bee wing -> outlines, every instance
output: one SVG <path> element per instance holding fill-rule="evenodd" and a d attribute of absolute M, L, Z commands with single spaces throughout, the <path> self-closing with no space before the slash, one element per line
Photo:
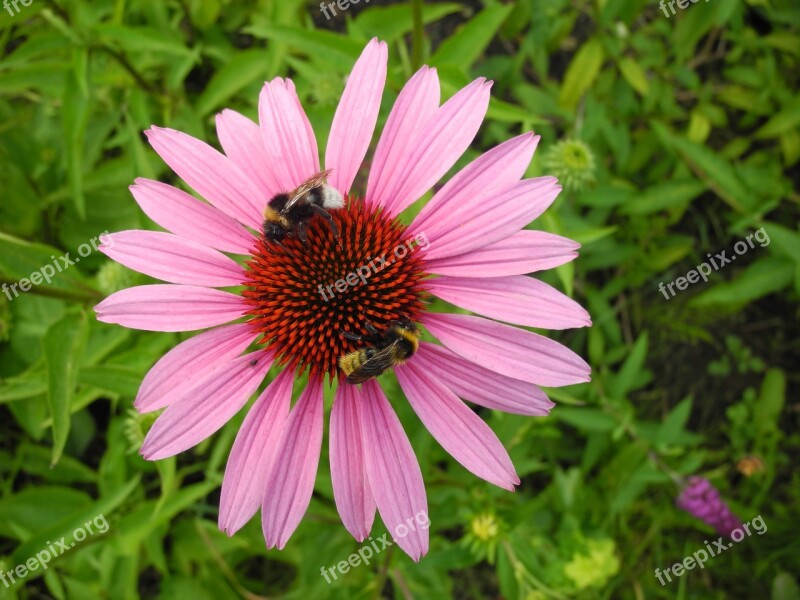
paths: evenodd
<path fill-rule="evenodd" d="M 393 366 L 393 351 L 396 343 L 394 343 L 377 352 L 347 377 L 347 381 L 353 384 L 362 383 L 372 378 L 380 375 L 385 371 Z"/>
<path fill-rule="evenodd" d="M 281 212 L 284 213 L 288 212 L 293 206 L 311 190 L 325 184 L 328 176 L 333 171 L 329 168 L 314 175 L 290 192 L 288 194 L 289 199 Z"/>

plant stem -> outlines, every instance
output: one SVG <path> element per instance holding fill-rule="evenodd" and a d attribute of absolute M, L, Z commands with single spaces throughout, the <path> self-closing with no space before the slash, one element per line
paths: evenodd
<path fill-rule="evenodd" d="M 411 0 L 412 18 L 413 22 L 412 39 L 412 56 L 411 60 L 414 71 L 418 70 L 422 65 L 424 34 L 423 18 L 422 14 L 423 0 Z"/>

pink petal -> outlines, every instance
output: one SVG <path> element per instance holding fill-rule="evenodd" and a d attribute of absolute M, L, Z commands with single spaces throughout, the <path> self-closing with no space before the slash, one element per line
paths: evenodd
<path fill-rule="evenodd" d="M 111 259 L 129 268 L 152 277 L 172 283 L 212 287 L 224 287 L 241 285 L 245 278 L 242 267 L 225 255 L 202 244 L 170 233 L 139 230 L 130 230 L 110 234 L 105 237 L 99 249 Z"/>
<path fill-rule="evenodd" d="M 186 382 L 193 382 L 223 366 L 242 353 L 257 336 L 248 323 L 239 323 L 220 327 L 201 333 L 177 345 L 159 360 L 148 372 L 141 384 L 134 405 L 140 413 L 144 413 L 163 408 L 184 394 Z"/>
<path fill-rule="evenodd" d="M 482 210 L 489 198 L 505 191 L 520 180 L 529 165 L 539 141 L 539 136 L 535 136 L 530 132 L 509 140 L 484 153 L 460 171 L 445 184 L 421 210 L 411 227 L 414 231 L 425 232 L 429 238 L 436 239 L 446 232 L 449 224 L 460 215 Z"/>
<path fill-rule="evenodd" d="M 590 366 L 576 354 L 561 344 L 543 336 L 511 326 L 498 323 L 483 318 L 466 315 L 427 313 L 422 319 L 428 331 L 459 356 L 509 377 L 545 386 L 556 387 L 590 381 Z"/>
<path fill-rule="evenodd" d="M 487 317 L 519 325 L 550 329 L 566 329 L 591 325 L 589 314 L 576 302 L 547 284 L 526 275 L 515 275 L 505 277 L 483 278 L 439 277 L 425 282 L 427 291 L 455 305 Z"/>
<path fill-rule="evenodd" d="M 436 259 L 462 254 L 475 249 L 484 247 L 509 236 L 523 228 L 542 213 L 555 199 L 561 189 L 554 177 L 543 177 L 523 180 L 502 193 L 487 199 L 483 206 L 448 219 L 443 225 L 441 235 L 436 238 L 429 236 L 431 246 L 425 254 L 428 259 Z"/>
<path fill-rule="evenodd" d="M 497 277 L 530 273 L 553 268 L 570 261 L 578 256 L 576 250 L 580 247 L 578 243 L 560 236 L 540 231 L 523 230 L 490 245 L 461 254 L 426 261 L 425 270 L 430 273 L 449 276 L 480 277 Z"/>
<path fill-rule="evenodd" d="M 352 385 L 342 384 L 337 389 L 330 419 L 330 465 L 334 495 L 338 511 L 347 530 L 360 542 L 368 536 L 374 520 L 376 507 L 374 498 L 368 484 L 364 464 L 365 460 L 359 416 L 359 403 L 363 401 L 362 394 L 358 388 Z"/>
<path fill-rule="evenodd" d="M 145 460 L 159 460 L 182 452 L 198 444 L 220 429 L 241 409 L 262 381 L 272 362 L 271 358 L 261 350 L 232 360 L 222 369 L 209 373 L 204 377 L 188 383 L 184 395 L 171 405 L 159 416 L 147 435 L 140 451 Z M 256 359 L 258 364 L 251 364 Z"/>
<path fill-rule="evenodd" d="M 415 139 L 431 117 L 436 113 L 439 107 L 440 93 L 438 77 L 435 69 L 423 66 L 406 84 L 401 91 L 391 111 L 375 151 L 369 176 L 365 201 L 380 206 L 387 206 L 402 183 L 400 167 L 401 159 L 410 150 Z"/>
<path fill-rule="evenodd" d="M 217 133 L 222 147 L 228 157 L 242 169 L 260 189 L 262 206 L 270 199 L 281 190 L 275 171 L 277 165 L 269 160 L 262 139 L 260 127 L 250 119 L 233 110 L 226 109 L 216 116 Z"/>
<path fill-rule="evenodd" d="M 289 412 L 294 374 L 292 370 L 284 369 L 259 397 L 248 413 L 237 435 L 229 456 L 222 484 L 218 522 L 220 530 L 232 535 L 248 522 L 261 506 L 268 479 Z"/>
<path fill-rule="evenodd" d="M 151 145 L 171 169 L 204 198 L 228 215 L 236 219 L 241 223 L 258 230 L 262 224 L 261 214 L 264 202 L 259 189 L 233 161 L 207 144 L 180 131 L 154 126 L 145 132 Z"/>
<path fill-rule="evenodd" d="M 535 416 L 547 416 L 554 405 L 542 390 L 533 384 L 504 376 L 458 356 L 442 346 L 423 342 L 415 356 L 415 360 L 421 368 L 427 370 L 458 396 L 464 399 L 488 408 L 516 414 Z"/>
<path fill-rule="evenodd" d="M 247 308 L 240 296 L 219 290 L 202 287 L 163 284 L 137 286 L 125 289 L 113 294 L 95 306 L 98 321 L 119 324 L 129 328 L 153 331 L 166 331 L 170 332 L 199 330 L 224 324 L 242 317 L 246 313 Z"/>
<path fill-rule="evenodd" d="M 370 144 L 379 112 L 387 72 L 388 50 L 386 43 L 374 38 L 365 48 L 355 65 L 351 73 L 333 119 L 326 151 L 325 165 L 333 170 L 328 182 L 344 194 L 349 191 Z"/>
<path fill-rule="evenodd" d="M 221 211 L 172 186 L 160 182 L 138 178 L 130 189 L 137 202 L 148 217 L 162 227 L 180 236 L 219 250 L 240 254 L 249 254 L 254 242 L 253 235 L 232 218 Z"/>
<path fill-rule="evenodd" d="M 427 429 L 446 451 L 473 474 L 510 491 L 520 482 L 509 456 L 502 444 L 490 428 L 443 384 L 411 362 L 395 369 L 398 380 L 409 402 Z"/>
<path fill-rule="evenodd" d="M 416 457 L 399 421 L 379 385 L 373 379 L 362 384 L 362 400 L 359 407 L 359 412 L 368 481 L 382 519 L 397 544 L 416 562 L 427 553 L 429 541 L 428 528 L 430 522 L 428 517 L 426 495 L 423 480 Z"/>
<path fill-rule="evenodd" d="M 397 215 L 428 191 L 455 163 L 466 150 L 476 135 L 488 108 L 492 83 L 480 78 L 458 92 L 443 105 L 437 111 L 425 124 L 414 141 L 401 157 L 398 172 L 401 173 L 394 192 L 388 202 L 387 209 L 391 215 Z"/>
<path fill-rule="evenodd" d="M 276 78 L 264 85 L 259 100 L 259 111 L 262 140 L 266 150 L 266 155 L 271 164 L 280 165 L 280 169 L 274 171 L 281 191 L 289 191 L 320 170 L 317 145 L 313 130 L 298 98 L 292 81 Z"/>
<path fill-rule="evenodd" d="M 311 500 L 320 455 L 323 425 L 323 401 L 321 383 L 318 379 L 312 377 L 293 409 L 286 424 L 272 470 L 268 479 L 262 505 L 262 529 L 268 548 L 276 547 L 282 549 L 300 522 Z"/>

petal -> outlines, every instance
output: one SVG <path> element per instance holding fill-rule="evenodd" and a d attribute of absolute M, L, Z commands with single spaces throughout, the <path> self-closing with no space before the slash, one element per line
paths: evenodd
<path fill-rule="evenodd" d="M 489 105 L 491 82 L 487 82 L 484 78 L 480 78 L 458 92 L 436 111 L 432 118 L 427 121 L 415 140 L 400 158 L 398 171 L 401 175 L 386 207 L 391 215 L 397 215 L 429 190 L 455 163 L 466 150 L 477 134 Z"/>
<path fill-rule="evenodd" d="M 201 333 L 175 346 L 154 365 L 147 374 L 141 384 L 134 405 L 140 413 L 161 409 L 172 403 L 183 394 L 185 383 L 195 381 L 223 366 L 242 353 L 257 336 L 248 323 L 240 323 L 220 327 Z"/>
<path fill-rule="evenodd" d="M 590 366 L 576 354 L 561 344 L 538 334 L 478 317 L 466 315 L 429 313 L 424 316 L 423 321 L 428 330 L 447 347 L 460 356 L 509 377 L 545 386 L 556 387 L 590 381 Z"/>
<path fill-rule="evenodd" d="M 428 430 L 445 450 L 467 469 L 477 476 L 512 492 L 520 482 L 505 448 L 490 428 L 451 391 L 443 384 L 426 373 L 411 361 L 395 369 L 398 380 L 410 404 Z"/>
<path fill-rule="evenodd" d="M 525 275 L 515 275 L 505 277 L 483 278 L 439 277 L 425 282 L 427 291 L 455 305 L 487 317 L 519 325 L 556 330 L 588 326 L 592 323 L 589 314 L 576 302 L 546 283 Z"/>
<path fill-rule="evenodd" d="M 424 342 L 420 346 L 415 358 L 424 370 L 428 371 L 459 397 L 485 407 L 511 413 L 532 416 L 547 416 L 554 405 L 542 390 L 533 384 L 504 376 L 458 356 L 441 346 Z"/>
<path fill-rule="evenodd" d="M 242 169 L 260 189 L 262 206 L 276 194 L 282 191 L 273 167 L 274 163 L 270 162 L 263 143 L 259 125 L 237 112 L 230 109 L 226 109 L 216 116 L 217 133 L 222 147 L 228 157 Z"/>
<path fill-rule="evenodd" d="M 274 465 L 267 482 L 262 505 L 262 526 L 267 548 L 275 547 L 282 549 L 300 522 L 311 500 L 320 455 L 323 425 L 323 402 L 321 382 L 313 376 L 292 410 L 283 433 Z"/>
<path fill-rule="evenodd" d="M 94 307 L 99 321 L 118 324 L 135 329 L 170 332 L 199 330 L 224 324 L 242 317 L 246 313 L 247 309 L 240 296 L 219 290 L 202 287 L 163 284 L 137 286 L 125 289 L 113 294 Z"/>
<path fill-rule="evenodd" d="M 130 230 L 110 234 L 105 237 L 99 249 L 111 259 L 129 268 L 149 276 L 172 283 L 212 287 L 240 286 L 245 279 L 243 270 L 236 262 L 219 252 L 197 242 L 168 233 L 139 230 Z"/>
<path fill-rule="evenodd" d="M 367 188 L 366 201 L 379 206 L 387 206 L 401 183 L 400 160 L 404 154 L 408 152 L 418 134 L 439 108 L 440 94 L 439 82 L 436 70 L 424 65 L 406 84 L 401 91 L 391 111 L 375 151 L 369 176 Z"/>
<path fill-rule="evenodd" d="M 264 85 L 259 100 L 259 113 L 262 141 L 266 150 L 266 155 L 271 164 L 282 166 L 274 172 L 281 191 L 291 190 L 320 170 L 317 145 L 313 130 L 297 96 L 294 85 L 291 80 L 276 78 Z"/>
<path fill-rule="evenodd" d="M 411 225 L 412 230 L 420 232 L 424 231 L 430 239 L 436 239 L 449 230 L 452 224 L 465 215 L 469 216 L 477 212 L 482 213 L 488 198 L 503 192 L 518 182 L 523 176 L 532 158 L 540 138 L 530 133 L 526 133 L 503 143 L 484 153 L 460 171 L 447 182 L 422 209 Z"/>
<path fill-rule="evenodd" d="M 325 163 L 327 168 L 334 169 L 328 181 L 334 187 L 345 194 L 349 191 L 370 144 L 377 120 L 387 72 L 388 50 L 386 43 L 374 38 L 365 48 L 355 65 L 350 75 L 333 119 L 326 151 Z"/>
<path fill-rule="evenodd" d="M 294 374 L 292 370 L 284 369 L 259 397 L 248 413 L 237 435 L 229 456 L 222 484 L 218 522 L 220 530 L 232 535 L 248 522 L 261 506 L 267 483 L 289 412 Z"/>
<path fill-rule="evenodd" d="M 451 276 L 480 277 L 497 277 L 530 273 L 553 268 L 570 261 L 578 256 L 577 250 L 581 244 L 557 235 L 540 231 L 523 230 L 497 242 L 466 253 L 426 261 L 425 270 L 430 273 Z"/>
<path fill-rule="evenodd" d="M 368 536 L 374 520 L 376 507 L 374 498 L 368 484 L 365 469 L 365 459 L 358 411 L 359 403 L 363 401 L 361 391 L 355 386 L 342 384 L 338 387 L 330 418 L 330 465 L 334 496 L 338 511 L 347 530 L 360 542 Z"/>
<path fill-rule="evenodd" d="M 160 226 L 180 236 L 219 250 L 240 254 L 249 254 L 254 242 L 253 235 L 235 220 L 216 208 L 199 200 L 183 191 L 161 182 L 138 178 L 130 189 L 135 199 L 147 216 Z"/>
<path fill-rule="evenodd" d="M 188 385 L 184 395 L 166 409 L 157 419 L 147 435 L 140 452 L 146 460 L 159 460 L 182 452 L 198 444 L 220 429 L 241 409 L 262 381 L 272 362 L 272 357 L 259 350 L 232 360 L 222 369 L 212 372 Z M 256 359 L 258 364 L 251 364 Z"/>
<path fill-rule="evenodd" d="M 200 195 L 222 211 L 245 225 L 258 230 L 261 226 L 261 214 L 264 202 L 258 188 L 233 161 L 207 144 L 184 133 L 175 130 L 153 126 L 145 132 L 151 145 L 169 167 Z"/>
<path fill-rule="evenodd" d="M 543 177 L 523 180 L 502 193 L 491 197 L 485 202 L 482 211 L 478 211 L 450 220 L 449 227 L 437 238 L 429 236 L 431 247 L 427 252 L 426 259 L 436 259 L 461 254 L 488 245 L 505 238 L 520 230 L 541 214 L 555 199 L 561 189 L 554 177 Z"/>
<path fill-rule="evenodd" d="M 359 412 L 368 480 L 383 522 L 399 546 L 416 562 L 427 553 L 429 542 L 428 528 L 429 522 L 425 489 L 420 469 L 416 457 L 399 421 L 379 385 L 373 379 L 362 384 L 362 401 L 359 407 Z M 418 524 L 422 516 L 426 525 Z"/>

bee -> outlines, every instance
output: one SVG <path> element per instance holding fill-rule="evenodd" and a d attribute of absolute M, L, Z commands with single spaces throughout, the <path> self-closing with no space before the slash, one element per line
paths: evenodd
<path fill-rule="evenodd" d="M 287 237 L 295 235 L 303 242 L 307 242 L 307 223 L 315 213 L 327 220 L 335 236 L 338 237 L 339 233 L 331 215 L 328 211 L 344 207 L 344 199 L 340 192 L 325 182 L 331 170 L 329 169 L 317 173 L 290 192 L 276 194 L 265 206 L 263 230 L 265 238 L 279 245 Z"/>
<path fill-rule="evenodd" d="M 365 325 L 369 335 L 362 336 L 342 331 L 342 335 L 349 340 L 365 342 L 366 346 L 339 358 L 339 366 L 347 376 L 347 383 L 358 384 L 380 375 L 393 366 L 403 364 L 417 351 L 419 343 L 417 327 L 409 320 L 405 319 L 398 321 L 392 321 L 384 331 L 380 331 L 367 321 Z"/>

